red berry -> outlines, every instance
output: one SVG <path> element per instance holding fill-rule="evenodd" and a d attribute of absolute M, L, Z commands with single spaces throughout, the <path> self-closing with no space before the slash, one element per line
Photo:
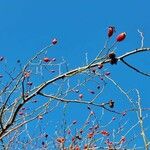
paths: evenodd
<path fill-rule="evenodd" d="M 127 139 L 123 136 L 120 141 L 122 143 L 124 143 L 126 140 Z"/>
<path fill-rule="evenodd" d="M 30 77 L 30 72 L 24 72 L 24 77 L 26 78 Z"/>
<path fill-rule="evenodd" d="M 93 132 L 92 132 L 88 134 L 88 138 L 93 138 L 94 134 Z"/>
<path fill-rule="evenodd" d="M 47 63 L 48 62 L 50 62 L 50 59 L 47 57 L 46 57 L 42 60 Z"/>
<path fill-rule="evenodd" d="M 111 26 L 108 28 L 108 37 L 111 37 L 115 31 L 115 27 Z"/>
<path fill-rule="evenodd" d="M 76 140 L 76 138 L 74 137 L 72 137 L 72 142 L 75 142 Z"/>
<path fill-rule="evenodd" d="M 103 136 L 109 136 L 109 132 L 108 132 L 104 130 L 102 130 L 101 133 Z"/>
<path fill-rule="evenodd" d="M 106 72 L 105 75 L 108 76 L 110 75 L 110 72 Z"/>
<path fill-rule="evenodd" d="M 17 114 L 22 115 L 23 115 L 23 112 L 21 111 Z"/>
<path fill-rule="evenodd" d="M 56 38 L 55 37 L 52 41 L 53 46 L 54 45 L 58 43 L 56 42 L 58 42 Z"/>
<path fill-rule="evenodd" d="M 87 150 L 88 146 L 86 143 L 84 146 L 84 150 L 86 149 Z"/>
<path fill-rule="evenodd" d="M 124 40 L 126 36 L 126 33 L 124 32 L 120 34 L 119 34 L 116 39 L 117 42 L 120 42 Z"/>
<path fill-rule="evenodd" d="M 64 143 L 65 141 L 65 139 L 63 137 L 59 137 L 55 140 L 59 143 Z"/>
<path fill-rule="evenodd" d="M 98 69 L 99 69 L 103 68 L 103 64 L 98 64 Z"/>
<path fill-rule="evenodd" d="M 75 150 L 80 150 L 80 148 L 81 147 L 77 146 L 76 145 Z"/>
<path fill-rule="evenodd" d="M 79 98 L 82 99 L 83 98 L 83 94 L 79 94 Z"/>

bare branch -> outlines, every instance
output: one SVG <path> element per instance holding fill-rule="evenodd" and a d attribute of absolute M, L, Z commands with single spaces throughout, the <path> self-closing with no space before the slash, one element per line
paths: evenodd
<path fill-rule="evenodd" d="M 150 48 L 138 48 L 140 49 L 136 49 L 126 53 L 118 57 L 117 56 L 118 60 L 123 59 L 134 54 L 136 54 L 142 52 L 150 51 Z"/>
<path fill-rule="evenodd" d="M 110 103 L 105 103 L 99 104 L 89 101 L 91 102 L 84 100 L 85 101 L 81 100 L 73 100 L 61 98 L 51 95 L 50 95 L 40 92 L 39 95 L 41 95 L 45 97 L 51 98 L 62 102 L 69 103 L 78 103 L 87 105 L 91 105 L 104 108 L 105 109 L 110 112 L 116 113 L 117 114 L 121 114 L 122 116 L 122 113 L 109 109 L 104 106 L 109 104 Z"/>
<path fill-rule="evenodd" d="M 142 135 L 145 147 L 146 150 L 150 149 L 149 148 L 149 147 L 146 136 L 145 131 L 143 124 L 143 118 L 141 104 L 141 99 L 139 93 L 139 92 L 140 91 L 136 90 L 138 98 L 138 102 L 139 112 L 138 110 L 137 115 L 140 125 L 141 131 L 141 135 Z"/>
<path fill-rule="evenodd" d="M 145 73 L 134 67 L 125 61 L 126 60 L 120 59 L 122 62 L 130 68 L 139 73 L 145 76 L 150 77 L 150 74 L 146 73 Z"/>

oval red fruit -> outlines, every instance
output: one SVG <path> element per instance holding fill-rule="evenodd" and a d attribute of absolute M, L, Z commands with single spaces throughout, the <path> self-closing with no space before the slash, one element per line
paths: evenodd
<path fill-rule="evenodd" d="M 99 69 L 103 68 L 103 64 L 99 63 L 101 64 L 98 64 L 98 69 Z"/>
<path fill-rule="evenodd" d="M 30 72 L 24 72 L 24 77 L 26 78 L 30 77 Z"/>
<path fill-rule="evenodd" d="M 80 150 L 80 147 L 78 146 L 76 146 L 74 150 Z"/>
<path fill-rule="evenodd" d="M 124 143 L 126 140 L 127 139 L 123 136 L 120 141 L 120 143 Z"/>
<path fill-rule="evenodd" d="M 47 63 L 48 62 L 50 62 L 50 59 L 46 57 L 42 60 Z"/>
<path fill-rule="evenodd" d="M 108 76 L 110 75 L 110 72 L 105 72 L 105 75 Z"/>
<path fill-rule="evenodd" d="M 23 112 L 21 111 L 17 113 L 20 115 L 23 115 Z"/>
<path fill-rule="evenodd" d="M 79 94 L 79 98 L 82 99 L 83 98 L 83 94 Z"/>
<path fill-rule="evenodd" d="M 92 132 L 88 134 L 88 138 L 93 138 L 94 134 L 93 132 Z"/>
<path fill-rule="evenodd" d="M 58 42 L 56 38 L 55 37 L 52 41 L 53 46 L 54 45 L 58 43 L 56 42 Z"/>
<path fill-rule="evenodd" d="M 55 140 L 59 143 L 64 143 L 65 142 L 65 138 L 61 137 L 59 137 Z"/>
<path fill-rule="evenodd" d="M 126 36 L 126 33 L 124 32 L 120 34 L 119 34 L 116 39 L 117 42 L 120 42 L 124 40 Z"/>
<path fill-rule="evenodd" d="M 111 26 L 108 28 L 108 37 L 111 37 L 115 31 L 115 27 Z"/>
<path fill-rule="evenodd" d="M 109 132 L 108 132 L 104 130 L 102 130 L 101 133 L 103 136 L 109 136 Z"/>
<path fill-rule="evenodd" d="M 84 146 L 84 150 L 87 150 L 88 146 L 86 143 Z"/>

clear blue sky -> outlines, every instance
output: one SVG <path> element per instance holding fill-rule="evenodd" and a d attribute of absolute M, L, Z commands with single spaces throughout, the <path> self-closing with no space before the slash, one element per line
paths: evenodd
<path fill-rule="evenodd" d="M 0 0 L 0 55 L 4 56 L 11 65 L 15 64 L 17 59 L 21 59 L 21 61 L 25 62 L 37 52 L 37 51 L 50 43 L 51 39 L 57 38 L 59 42 L 57 46 L 49 50 L 48 54 L 53 57 L 60 58 L 62 55 L 69 63 L 69 69 L 76 67 L 81 66 L 85 63 L 85 53 L 88 52 L 89 59 L 94 58 L 98 52 L 103 47 L 106 37 L 107 27 L 111 25 L 115 26 L 118 33 L 123 32 L 127 32 L 127 36 L 126 40 L 118 45 L 116 50 L 118 55 L 134 49 L 140 47 L 140 38 L 137 29 L 139 29 L 144 32 L 145 41 L 144 42 L 145 47 L 149 47 L 150 31 L 150 15 L 149 11 L 150 1 L 146 0 L 142 1 L 138 0 L 126 0 L 122 1 L 118 0 L 113 1 L 107 0 L 73 0 L 75 1 L 67 0 L 42 0 L 44 1 L 36 0 Z M 148 78 L 138 74 L 120 64 L 112 67 L 109 64 L 108 68 L 111 72 L 112 77 L 118 82 L 127 90 L 134 88 L 138 88 L 141 92 L 144 106 L 149 106 L 149 87 L 150 81 Z M 150 60 L 147 54 L 142 54 L 142 56 L 132 57 L 129 61 L 136 66 L 140 66 L 144 70 L 149 71 L 150 67 L 149 68 Z"/>

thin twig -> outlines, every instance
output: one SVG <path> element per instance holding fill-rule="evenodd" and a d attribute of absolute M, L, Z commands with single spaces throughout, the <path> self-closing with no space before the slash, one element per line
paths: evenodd
<path fill-rule="evenodd" d="M 45 97 L 54 99 L 62 102 L 69 103 L 78 103 L 87 105 L 91 105 L 104 108 L 105 109 L 109 111 L 110 112 L 116 113 L 117 114 L 121 114 L 122 116 L 122 113 L 109 109 L 104 106 L 109 103 L 105 103 L 99 104 L 84 100 L 74 100 L 66 99 L 58 97 L 51 95 L 49 95 L 41 92 L 39 93 L 38 94 Z"/>
<path fill-rule="evenodd" d="M 139 73 L 145 76 L 150 77 L 150 74 L 146 73 L 145 73 L 134 67 L 125 61 L 126 60 L 120 59 L 122 62 L 130 68 Z"/>
<path fill-rule="evenodd" d="M 141 135 L 142 135 L 145 147 L 146 150 L 150 149 L 149 148 L 148 144 L 146 143 L 148 143 L 147 140 L 144 129 L 143 122 L 142 110 L 141 105 L 141 100 L 140 95 L 138 90 L 136 89 L 137 94 L 138 98 L 138 102 L 139 112 L 137 112 L 137 116 L 140 124 L 141 131 Z"/>
<path fill-rule="evenodd" d="M 144 44 L 144 37 L 143 32 L 141 32 L 138 28 L 138 31 L 141 37 L 141 48 L 143 48 Z"/>

